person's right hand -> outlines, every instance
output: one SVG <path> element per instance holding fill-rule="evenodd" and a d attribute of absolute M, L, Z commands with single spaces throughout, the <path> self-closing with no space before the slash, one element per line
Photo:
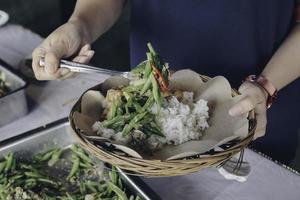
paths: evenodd
<path fill-rule="evenodd" d="M 86 40 L 83 32 L 78 24 L 68 22 L 57 29 L 46 38 L 33 52 L 32 56 L 33 58 L 32 65 L 35 76 L 38 80 L 61 80 L 73 77 L 75 74 L 66 68 L 59 68 L 59 62 L 61 58 L 65 57 L 69 57 L 77 54 L 73 61 L 81 63 L 88 63 L 93 56 L 94 52 L 91 48 L 89 44 L 86 43 Z M 43 56 L 45 61 L 45 66 L 40 66 L 40 60 Z"/>

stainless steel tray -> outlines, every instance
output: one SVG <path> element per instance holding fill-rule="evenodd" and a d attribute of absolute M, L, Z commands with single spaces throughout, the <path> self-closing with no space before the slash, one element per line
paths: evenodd
<path fill-rule="evenodd" d="M 14 152 L 15 157 L 23 160 L 36 154 L 50 149 L 56 147 L 64 148 L 77 142 L 70 132 L 70 127 L 67 118 L 48 125 L 29 132 L 23 134 L 10 139 L 0 142 L 0 159 L 5 155 L 10 152 Z M 138 195 L 141 199 L 148 200 L 160 200 L 160 197 L 153 192 L 140 178 L 127 175 L 122 170 L 118 169 L 121 178 L 124 182 L 128 190 L 133 194 Z"/>
<path fill-rule="evenodd" d="M 9 92 L 4 96 L 0 97 L 0 127 L 5 125 L 15 120 L 24 116 L 28 113 L 28 109 L 26 100 L 25 89 L 26 85 L 27 87 L 27 82 L 12 68 L 6 63 L 4 61 L 0 60 L 0 72 L 1 70 L 4 74 L 5 73 L 7 80 L 10 84 L 11 91 Z"/>

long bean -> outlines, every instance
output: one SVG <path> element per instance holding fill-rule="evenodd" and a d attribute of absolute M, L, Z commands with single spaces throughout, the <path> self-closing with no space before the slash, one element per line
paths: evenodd
<path fill-rule="evenodd" d="M 148 113 L 146 112 L 142 112 L 144 113 L 140 113 L 135 116 L 128 124 L 126 124 L 122 132 L 123 137 L 124 136 L 127 136 L 134 127 L 139 121 L 143 119 L 143 117 Z"/>
<path fill-rule="evenodd" d="M 156 80 L 152 74 L 151 78 L 152 86 L 152 90 L 155 101 L 157 103 L 159 110 L 161 106 L 161 104 L 162 104 L 160 95 L 158 85 Z"/>
<path fill-rule="evenodd" d="M 113 192 L 117 194 L 118 198 L 121 200 L 128 200 L 128 199 L 124 191 L 123 191 L 117 186 L 111 182 L 107 182 L 107 183 L 109 187 Z"/>
<path fill-rule="evenodd" d="M 83 160 L 86 164 L 91 165 L 92 161 L 92 160 L 84 151 L 83 152 L 81 148 L 77 148 L 76 145 L 72 145 L 71 148 L 72 151 Z"/>
<path fill-rule="evenodd" d="M 10 199 L 18 194 L 27 195 L 29 199 L 36 199 L 36 198 L 48 200 L 60 199 L 65 200 L 69 199 L 83 200 L 88 197 L 87 193 L 95 199 L 128 199 L 126 193 L 122 190 L 123 186 L 122 181 L 114 169 L 109 181 L 101 180 L 103 181 L 96 181 L 92 178 L 84 181 L 81 178 L 86 175 L 82 169 L 91 167 L 87 163 L 93 166 L 92 160 L 84 150 L 78 146 L 74 145 L 71 152 L 72 162 L 72 167 L 66 180 L 73 180 L 69 182 L 73 192 L 69 192 L 68 186 L 65 187 L 61 181 L 53 180 L 48 176 L 49 171 L 43 168 L 53 159 L 56 160 L 56 159 L 60 160 L 64 150 L 60 149 L 56 149 L 54 154 L 52 150 L 38 155 L 40 159 L 47 154 L 47 160 L 41 161 L 37 161 L 37 157 L 30 163 L 24 164 L 16 160 L 12 153 L 7 155 L 0 165 L 4 172 L 8 162 L 11 163 L 7 169 L 10 169 L 5 173 L 0 173 L 0 199 Z M 51 158 L 49 158 L 49 152 L 53 153 Z M 110 181 L 114 185 L 108 185 Z"/>
<path fill-rule="evenodd" d="M 143 86 L 143 87 L 140 93 L 141 93 L 142 96 L 151 86 L 152 79 L 149 77 L 146 82 Z"/>
<path fill-rule="evenodd" d="M 72 158 L 72 162 L 73 164 L 70 172 L 68 176 L 67 175 L 67 180 L 69 180 L 77 173 L 79 169 L 80 161 L 79 157 L 75 155 L 73 155 Z"/>
<path fill-rule="evenodd" d="M 6 166 L 6 161 L 2 161 L 0 164 L 0 174 L 3 172 Z"/>
<path fill-rule="evenodd" d="M 14 158 L 14 157 L 13 153 L 9 153 L 6 157 L 6 165 L 4 170 L 6 173 L 10 171 L 12 166 L 13 166 Z"/>
<path fill-rule="evenodd" d="M 118 102 L 117 101 L 113 101 L 109 110 L 109 112 L 107 116 L 108 121 L 109 120 L 115 117 L 117 113 L 118 107 Z"/>
<path fill-rule="evenodd" d="M 50 161 L 49 159 L 48 164 L 50 167 L 55 165 L 59 160 L 61 155 L 62 155 L 63 151 L 63 149 L 57 149 L 52 155 Z"/>

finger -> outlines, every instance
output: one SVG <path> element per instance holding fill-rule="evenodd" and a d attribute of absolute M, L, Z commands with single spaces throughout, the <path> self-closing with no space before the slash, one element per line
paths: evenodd
<path fill-rule="evenodd" d="M 255 108 L 256 102 L 253 100 L 254 99 L 248 96 L 246 96 L 239 100 L 231 109 L 230 107 L 229 114 L 232 116 L 240 116 L 246 114 L 250 111 Z"/>
<path fill-rule="evenodd" d="M 91 50 L 89 50 L 89 51 L 84 54 L 86 55 L 79 55 L 73 59 L 74 62 L 85 63 L 89 63 L 93 56 L 95 52 Z"/>
<path fill-rule="evenodd" d="M 41 80 L 43 77 L 42 76 L 44 72 L 44 68 L 40 66 L 40 59 L 45 56 L 45 51 L 42 47 L 38 47 L 33 51 L 32 56 L 32 68 L 36 78 L 39 80 Z"/>
<path fill-rule="evenodd" d="M 60 75 L 59 80 L 64 80 L 70 78 L 74 75 L 74 72 L 71 72 L 69 69 L 65 68 L 60 68 L 59 71 Z"/>
<path fill-rule="evenodd" d="M 243 93 L 243 91 L 244 91 L 249 87 L 250 87 L 248 83 L 244 83 L 239 87 L 238 91 L 241 93 Z"/>
<path fill-rule="evenodd" d="M 59 78 L 59 80 L 64 80 L 74 78 L 74 74 L 77 74 L 74 72 L 70 72 L 65 75 Z"/>
<path fill-rule="evenodd" d="M 256 139 L 256 138 L 264 136 L 266 131 L 267 119 L 267 114 L 265 105 L 260 104 L 256 106 L 255 111 L 256 115 L 257 125 L 255 132 L 254 138 Z"/>
<path fill-rule="evenodd" d="M 88 63 L 93 56 L 94 55 L 94 51 L 90 50 L 87 50 L 91 47 L 89 46 L 90 45 L 86 46 L 84 50 L 86 50 L 87 51 L 82 51 L 81 54 L 83 55 L 75 57 L 73 60 L 73 61 L 81 63 Z M 73 78 L 75 77 L 77 73 L 72 72 L 71 73 L 69 69 L 59 69 L 61 70 L 65 70 L 60 72 L 61 76 L 59 79 L 61 80 L 70 79 L 68 78 Z"/>
<path fill-rule="evenodd" d="M 65 56 L 68 55 L 69 51 L 63 43 L 56 43 L 46 49 L 47 50 L 45 56 L 45 70 L 49 75 L 56 73 L 57 69 L 58 71 L 60 59 Z"/>
<path fill-rule="evenodd" d="M 56 73 L 59 67 L 60 58 L 61 58 L 60 56 L 53 52 L 47 52 L 45 55 L 45 72 L 50 75 L 52 75 Z"/>
<path fill-rule="evenodd" d="M 81 49 L 80 48 L 79 55 L 84 55 L 85 53 L 86 52 L 90 50 L 91 50 L 91 45 L 89 44 L 84 45 Z"/>

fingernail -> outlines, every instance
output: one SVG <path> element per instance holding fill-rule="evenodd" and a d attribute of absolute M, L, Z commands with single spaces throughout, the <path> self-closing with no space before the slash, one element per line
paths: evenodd
<path fill-rule="evenodd" d="M 89 44 L 87 44 L 82 47 L 82 51 L 87 51 L 91 49 L 89 48 L 91 48 Z"/>
<path fill-rule="evenodd" d="M 60 71 L 60 75 L 63 76 L 70 72 L 70 70 L 65 68 L 61 68 Z"/>
<path fill-rule="evenodd" d="M 87 54 L 87 56 L 91 58 L 91 56 L 92 58 L 95 53 L 95 51 L 91 50 L 89 50 Z"/>

